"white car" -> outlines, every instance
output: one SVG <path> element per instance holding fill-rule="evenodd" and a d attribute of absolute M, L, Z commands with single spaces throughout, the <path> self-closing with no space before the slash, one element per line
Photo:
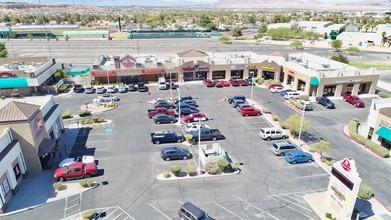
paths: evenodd
<path fill-rule="evenodd" d="M 275 93 L 279 93 L 285 89 L 281 87 L 274 87 L 270 89 L 270 92 Z"/>
<path fill-rule="evenodd" d="M 120 84 L 118 90 L 120 93 L 125 93 L 126 92 L 126 88 L 124 84 Z"/>
<path fill-rule="evenodd" d="M 96 89 L 96 93 L 99 94 L 103 94 L 105 92 L 105 88 L 102 86 L 97 86 Z"/>
<path fill-rule="evenodd" d="M 94 89 L 93 86 L 89 85 L 88 85 L 86 86 L 85 87 L 85 92 L 86 94 L 90 94 L 94 93 Z"/>
<path fill-rule="evenodd" d="M 109 93 L 115 93 L 117 90 L 115 86 L 108 86 L 107 91 Z"/>
<path fill-rule="evenodd" d="M 74 158 L 67 158 L 60 162 L 59 167 L 62 167 L 67 166 L 73 163 L 77 162 L 90 163 L 95 162 L 94 156 L 86 156 L 85 154 L 85 156 Z"/>
<path fill-rule="evenodd" d="M 199 128 L 199 123 L 189 123 L 185 125 L 185 129 L 187 133 L 194 131 L 197 131 Z M 207 125 L 201 124 L 201 128 L 211 128 Z"/>

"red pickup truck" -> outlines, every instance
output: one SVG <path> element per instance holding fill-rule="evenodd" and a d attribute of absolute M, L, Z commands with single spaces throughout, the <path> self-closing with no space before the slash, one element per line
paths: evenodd
<path fill-rule="evenodd" d="M 58 181 L 62 181 L 70 179 L 82 178 L 85 177 L 89 178 L 97 173 L 97 167 L 95 163 L 90 163 L 76 162 L 67 166 L 56 169 L 54 173 L 54 178 Z"/>
<path fill-rule="evenodd" d="M 346 95 L 343 95 L 343 100 L 353 105 L 358 108 L 363 107 L 365 107 L 364 103 L 359 97 L 352 95 L 348 94 L 344 94 Z"/>
<path fill-rule="evenodd" d="M 148 112 L 148 117 L 151 118 L 155 115 L 158 114 L 175 115 L 175 110 L 171 109 L 169 110 L 163 107 L 158 107 L 155 109 L 149 109 Z"/>

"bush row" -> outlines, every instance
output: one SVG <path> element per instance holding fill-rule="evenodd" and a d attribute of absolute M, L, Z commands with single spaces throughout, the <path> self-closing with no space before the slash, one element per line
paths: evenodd
<path fill-rule="evenodd" d="M 90 114 L 91 113 L 87 110 L 82 110 L 78 112 L 78 115 L 81 117 L 89 116 Z"/>
<path fill-rule="evenodd" d="M 102 117 L 92 116 L 94 117 L 92 117 L 89 119 L 81 119 L 80 122 L 82 124 L 89 124 L 100 123 L 105 122 L 105 119 Z"/>
<path fill-rule="evenodd" d="M 293 99 L 289 99 L 290 104 L 294 106 L 298 109 L 303 110 L 304 108 L 304 106 L 299 102 Z"/>
<path fill-rule="evenodd" d="M 383 157 L 388 157 L 389 155 L 389 150 L 386 148 L 369 140 L 363 136 L 359 134 L 358 133 L 357 131 L 359 123 L 357 119 L 353 119 L 349 122 L 348 126 L 348 130 L 350 137 L 357 141 L 363 145 L 374 151 Z"/>
<path fill-rule="evenodd" d="M 205 164 L 205 170 L 207 173 L 212 175 L 219 174 L 226 171 L 232 171 L 237 169 L 237 165 L 234 163 L 229 163 L 229 161 L 225 159 L 221 159 L 215 163 L 211 163 Z M 172 165 L 170 168 L 171 173 L 176 176 L 180 176 L 178 175 L 182 172 L 182 167 L 179 165 Z M 194 176 L 198 173 L 197 172 L 196 168 L 191 166 L 191 167 L 186 168 L 184 172 L 190 175 L 190 176 Z M 164 171 L 163 176 L 168 179 L 171 175 L 168 171 Z"/>
<path fill-rule="evenodd" d="M 254 78 L 254 82 L 258 84 L 259 85 L 263 84 L 265 82 L 264 78 L 257 77 L 259 78 Z"/>
<path fill-rule="evenodd" d="M 63 112 L 62 115 L 62 119 L 67 119 L 72 118 L 72 117 L 71 113 L 67 112 Z"/>
<path fill-rule="evenodd" d="M 115 108 L 119 105 L 115 103 L 109 103 L 105 105 L 107 106 L 105 107 L 110 108 Z"/>
<path fill-rule="evenodd" d="M 83 187 L 90 187 L 94 186 L 95 182 L 92 180 L 88 180 L 88 181 L 85 179 L 81 179 L 83 180 L 80 180 L 79 184 Z"/>
<path fill-rule="evenodd" d="M 390 98 L 391 96 L 391 94 L 389 93 L 383 92 L 379 92 L 378 95 L 382 98 Z"/>
<path fill-rule="evenodd" d="M 265 114 L 271 114 L 271 113 L 270 109 L 266 108 L 262 108 L 262 112 Z"/>
<path fill-rule="evenodd" d="M 66 92 L 64 91 L 67 90 L 70 86 L 72 84 L 66 83 L 63 84 L 56 90 L 60 93 Z"/>

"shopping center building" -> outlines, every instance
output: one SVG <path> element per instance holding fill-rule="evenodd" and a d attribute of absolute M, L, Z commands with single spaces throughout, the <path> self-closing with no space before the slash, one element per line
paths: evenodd
<path fill-rule="evenodd" d="M 157 81 L 158 78 L 163 76 L 168 80 L 183 82 L 209 79 L 216 80 L 243 79 L 259 77 L 266 79 L 274 79 L 293 89 L 300 90 L 311 96 L 319 96 L 323 95 L 332 96 L 340 96 L 346 93 L 357 94 L 374 94 L 379 76 L 374 68 L 369 72 L 363 72 L 359 69 L 345 64 L 304 52 L 288 54 L 284 52 L 276 51 L 261 55 L 249 51 L 241 52 L 206 52 L 195 50 L 188 50 L 177 54 L 145 55 L 129 56 L 131 55 L 107 57 L 109 56 L 100 56 L 92 66 L 90 73 L 92 80 L 104 83 L 108 82 L 116 82 L 133 83 L 139 81 Z"/>

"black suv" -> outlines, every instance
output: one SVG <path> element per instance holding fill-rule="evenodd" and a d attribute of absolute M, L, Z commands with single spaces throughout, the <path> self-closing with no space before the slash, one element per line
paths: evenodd
<path fill-rule="evenodd" d="M 316 97 L 316 101 L 317 103 L 322 105 L 329 109 L 334 109 L 335 107 L 335 105 L 329 98 L 325 97 L 321 96 L 323 97 Z"/>
<path fill-rule="evenodd" d="M 237 95 L 239 96 L 235 96 L 228 99 L 229 104 L 230 104 L 234 101 L 232 100 L 238 99 L 242 99 L 240 100 L 246 101 L 246 100 L 245 96 L 241 95 Z"/>
<path fill-rule="evenodd" d="M 158 114 L 154 116 L 153 115 L 153 119 L 156 124 L 170 123 L 174 123 L 178 121 L 177 120 L 174 116 L 163 114 Z"/>
<path fill-rule="evenodd" d="M 178 104 L 179 101 L 182 102 L 185 100 L 192 100 L 194 99 L 190 96 L 183 96 L 181 97 L 179 98 L 181 99 L 175 99 L 174 102 L 176 104 Z"/>
<path fill-rule="evenodd" d="M 196 206 L 189 202 L 185 202 L 181 207 L 178 213 L 180 218 L 186 220 L 215 220 L 215 219 L 211 217 L 205 212 Z"/>
<path fill-rule="evenodd" d="M 73 91 L 76 93 L 81 93 L 83 90 L 83 86 L 78 84 L 75 84 L 73 88 Z"/>

